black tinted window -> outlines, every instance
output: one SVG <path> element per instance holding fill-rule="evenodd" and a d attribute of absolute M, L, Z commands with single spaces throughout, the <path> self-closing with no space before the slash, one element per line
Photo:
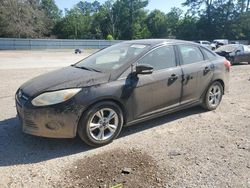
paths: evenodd
<path fill-rule="evenodd" d="M 183 62 L 183 64 L 187 64 L 196 63 L 204 60 L 204 58 L 199 48 L 195 46 L 187 45 L 181 45 L 180 47 L 179 45 L 180 52 L 182 56 Z"/>
<path fill-rule="evenodd" d="M 173 46 L 166 46 L 158 48 L 157 49 L 151 52 L 141 59 L 138 63 L 139 64 L 148 64 L 154 67 L 154 70 L 159 70 L 168 68 L 177 66 L 176 65 L 175 56 L 175 54 Z"/>

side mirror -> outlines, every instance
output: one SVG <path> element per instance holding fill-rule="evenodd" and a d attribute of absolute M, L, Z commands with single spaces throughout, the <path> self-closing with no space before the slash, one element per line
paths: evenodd
<path fill-rule="evenodd" d="M 153 72 L 153 67 L 151 65 L 143 64 L 141 65 L 137 65 L 136 68 L 136 74 L 143 74 L 141 75 L 152 74 Z"/>

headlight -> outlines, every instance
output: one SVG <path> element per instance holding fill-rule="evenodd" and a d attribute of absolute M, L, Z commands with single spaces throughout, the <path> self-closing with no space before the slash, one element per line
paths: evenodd
<path fill-rule="evenodd" d="M 62 90 L 51 92 L 47 92 L 42 94 L 38 96 L 34 99 L 32 100 L 32 104 L 35 106 L 43 106 L 56 104 L 61 103 L 68 100 L 74 96 L 79 92 L 82 90 L 80 89 L 65 89 L 67 90 Z"/>

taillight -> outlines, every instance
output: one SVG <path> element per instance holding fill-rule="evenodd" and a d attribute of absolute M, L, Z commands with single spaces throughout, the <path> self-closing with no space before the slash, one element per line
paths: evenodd
<path fill-rule="evenodd" d="M 227 70 L 230 70 L 231 65 L 230 61 L 226 60 L 225 59 L 224 64 Z"/>

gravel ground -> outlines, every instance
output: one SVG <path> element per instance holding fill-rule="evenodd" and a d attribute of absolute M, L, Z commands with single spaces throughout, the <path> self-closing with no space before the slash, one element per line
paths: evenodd
<path fill-rule="evenodd" d="M 2 51 L 0 49 L 0 69 L 4 70 L 13 69 L 27 69 L 36 68 L 66 66 L 77 62 L 96 51 L 97 50 L 86 50 L 81 54 L 74 54 L 74 50 L 66 50 L 60 49 L 62 50 L 43 50 L 23 51 L 19 50 L 15 51 L 8 51 L 10 50 Z"/>
<path fill-rule="evenodd" d="M 16 116 L 14 100 L 14 94 L 17 88 L 25 81 L 40 74 L 53 70 L 57 67 L 65 66 L 66 64 L 55 60 L 59 53 L 43 52 L 47 63 L 29 66 L 30 63 L 25 64 L 25 58 L 17 57 L 23 53 L 7 56 L 4 52 L 0 52 L 0 100 L 1 104 L 0 111 L 0 187 L 113 187 L 220 187 L 250 188 L 250 65 L 245 65 L 232 67 L 230 83 L 230 92 L 225 96 L 219 108 L 212 112 L 207 112 L 198 107 L 185 110 L 124 129 L 120 137 L 108 146 L 95 149 L 86 146 L 79 138 L 71 139 L 51 139 L 35 137 L 23 134 Z M 68 60 L 67 65 L 74 62 L 70 62 L 81 57 L 72 55 L 72 60 Z M 36 59 L 35 53 L 25 52 L 31 54 L 26 57 Z M 7 66 L 3 61 L 7 58 L 9 62 Z M 48 57 L 55 57 L 51 63 Z M 72 52 L 64 52 L 65 55 Z M 20 66 L 24 63 L 26 67 Z"/>

